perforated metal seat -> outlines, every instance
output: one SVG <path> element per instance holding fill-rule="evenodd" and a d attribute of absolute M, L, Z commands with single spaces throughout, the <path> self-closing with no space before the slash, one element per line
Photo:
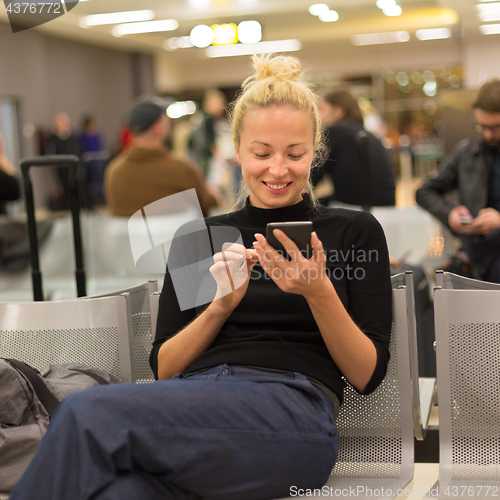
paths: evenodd
<path fill-rule="evenodd" d="M 500 290 L 475 290 L 445 289 L 437 287 L 434 294 L 437 353 L 437 379 L 439 399 L 440 449 L 439 479 L 432 489 L 434 498 L 448 498 L 455 496 L 474 498 L 489 498 L 500 494 L 500 396 L 498 389 L 500 381 Z"/>
<path fill-rule="evenodd" d="M 414 455 L 412 393 L 408 336 L 407 309 L 407 288 L 404 283 L 404 275 L 392 276 L 393 292 L 393 325 L 390 346 L 391 357 L 386 376 L 380 386 L 371 395 L 361 395 L 349 384 L 344 391 L 344 399 L 337 421 L 340 437 L 338 460 L 328 481 L 321 492 L 322 497 L 337 497 L 345 495 L 342 491 L 356 492 L 356 498 L 366 498 L 391 499 L 395 498 L 399 489 L 404 489 L 413 478 Z"/>
<path fill-rule="evenodd" d="M 79 362 L 108 371 L 125 382 L 132 382 L 131 346 L 127 316 L 127 300 L 125 296 L 116 297 L 49 302 L 0 303 L 0 356 L 19 359 L 40 370 L 49 364 L 72 362 Z"/>
<path fill-rule="evenodd" d="M 153 374 L 149 364 L 149 356 L 154 338 L 150 297 L 152 293 L 158 291 L 157 281 L 153 280 L 135 286 L 112 292 L 92 297 L 84 298 L 108 297 L 126 294 L 127 298 L 127 309 L 130 320 L 129 329 L 132 335 L 133 351 L 133 381 L 140 383 L 154 382 Z M 154 328 L 156 325 L 156 313 L 154 320 Z"/>
<path fill-rule="evenodd" d="M 436 273 L 436 286 L 445 289 L 475 290 L 500 290 L 500 284 L 488 282 L 469 278 L 445 271 L 439 270 Z"/>

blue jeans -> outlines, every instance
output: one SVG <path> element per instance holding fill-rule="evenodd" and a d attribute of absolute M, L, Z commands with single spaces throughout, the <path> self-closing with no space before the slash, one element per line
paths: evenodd
<path fill-rule="evenodd" d="M 289 375 L 241 367 L 222 365 L 199 373 L 144 385 L 134 384 L 94 387 L 69 396 L 60 405 L 37 454 L 12 494 L 9 500 L 137 500 L 192 500 L 207 497 L 211 499 L 248 500 L 271 499 L 290 495 L 290 487 L 305 488 L 320 488 L 327 481 L 337 456 L 338 438 L 334 413 L 325 396 L 302 375 L 297 373 Z"/>

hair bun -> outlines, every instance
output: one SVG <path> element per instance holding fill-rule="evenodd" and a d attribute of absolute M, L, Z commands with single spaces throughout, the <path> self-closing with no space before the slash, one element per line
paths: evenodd
<path fill-rule="evenodd" d="M 303 71 L 299 60 L 293 57 L 279 56 L 268 54 L 264 55 L 255 55 L 252 57 L 252 61 L 255 73 L 254 77 L 254 81 L 260 81 L 269 78 L 273 78 L 277 80 L 300 81 Z"/>

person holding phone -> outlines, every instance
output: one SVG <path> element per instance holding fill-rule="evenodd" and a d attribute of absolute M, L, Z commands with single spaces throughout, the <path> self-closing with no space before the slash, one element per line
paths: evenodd
<path fill-rule="evenodd" d="M 231 111 L 234 142 L 245 185 L 242 196 L 246 201 L 242 209 L 183 226 L 173 240 L 160 302 L 156 334 L 150 360 L 157 382 L 150 384 L 98 387 L 69 396 L 61 405 L 35 459 L 12 495 L 10 500 L 31 499 L 201 499 L 262 500 L 289 496 L 292 488 L 320 488 L 327 481 L 338 454 L 337 416 L 346 380 L 362 393 L 371 393 L 385 377 L 392 318 L 392 296 L 387 248 L 382 228 L 369 213 L 322 207 L 313 200 L 309 181 L 311 169 L 321 155 L 321 131 L 315 95 L 305 81 L 299 61 L 291 56 L 253 56 L 254 75 L 247 79 Z M 264 236 L 268 223 L 311 221 L 310 259 L 301 253 L 293 240 L 277 229 L 273 234 L 288 252 L 289 259 L 272 247 Z M 185 293 L 180 284 L 200 283 L 191 307 L 184 307 Z M 209 274 L 199 279 L 198 272 L 209 265 Z M 205 242 L 214 248 L 207 256 Z"/>
<path fill-rule="evenodd" d="M 461 246 L 458 252 L 447 259 L 439 269 L 468 277 L 496 283 L 500 283 L 500 79 L 494 78 L 483 84 L 473 105 L 473 123 L 478 136 L 461 141 L 439 166 L 439 172 L 426 179 L 421 187 L 416 193 L 416 200 L 419 205 L 437 218 L 461 239 Z M 447 195 L 455 191 L 458 195 L 458 203 L 453 203 Z"/>

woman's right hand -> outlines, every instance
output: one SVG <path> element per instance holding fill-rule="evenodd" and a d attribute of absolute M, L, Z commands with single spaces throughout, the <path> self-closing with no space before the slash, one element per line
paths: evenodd
<path fill-rule="evenodd" d="M 218 309 L 222 314 L 230 314 L 238 305 L 244 296 L 247 290 L 252 269 L 258 261 L 258 256 L 256 251 L 247 249 L 242 245 L 237 243 L 225 243 L 222 248 L 222 251 L 214 255 L 214 263 L 209 270 L 217 283 L 217 291 L 212 305 Z"/>

